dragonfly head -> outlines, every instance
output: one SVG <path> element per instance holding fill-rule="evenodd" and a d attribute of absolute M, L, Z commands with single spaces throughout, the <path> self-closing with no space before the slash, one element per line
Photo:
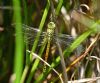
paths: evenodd
<path fill-rule="evenodd" d="M 55 23 L 53 22 L 49 22 L 48 25 L 49 30 L 50 29 L 54 29 L 55 27 Z"/>

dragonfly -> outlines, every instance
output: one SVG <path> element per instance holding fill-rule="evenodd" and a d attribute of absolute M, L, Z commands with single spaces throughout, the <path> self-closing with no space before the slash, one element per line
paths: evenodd
<path fill-rule="evenodd" d="M 71 44 L 71 43 L 74 39 L 71 35 L 63 34 L 56 34 L 54 33 L 55 29 L 55 26 L 56 28 L 54 21 L 53 23 L 52 21 L 48 23 L 47 30 L 48 31 L 44 32 L 41 33 L 39 39 L 40 37 L 38 44 L 40 45 L 38 46 L 45 44 L 43 43 L 47 43 L 46 51 L 45 56 L 45 61 L 47 62 L 48 57 L 51 43 L 56 44 L 57 42 L 62 45 L 63 44 L 65 46 L 67 46 Z M 23 30 L 25 37 L 24 38 L 26 43 L 30 44 L 31 45 L 32 43 L 32 46 L 35 40 L 36 35 L 37 37 L 37 33 L 38 33 L 41 31 L 37 28 L 31 27 L 27 25 L 23 24 L 22 27 L 23 25 Z M 46 69 L 46 65 L 44 65 L 44 69 Z"/>
<path fill-rule="evenodd" d="M 59 41 L 58 41 L 60 44 L 65 46 L 66 47 L 70 45 L 74 39 L 75 38 L 70 35 L 64 34 L 60 34 L 62 33 L 56 34 L 54 33 L 55 25 L 53 22 L 49 22 L 48 25 L 47 31 L 46 32 L 42 31 L 42 33 L 41 33 L 39 38 L 38 45 L 39 46 L 44 45 L 42 44 L 46 41 L 49 41 L 55 44 L 56 44 L 58 38 Z M 24 42 L 30 45 L 34 45 L 33 44 L 38 33 L 41 32 L 38 28 L 32 27 L 25 24 L 22 24 L 23 31 L 24 35 Z M 50 26 L 54 25 L 53 26 L 53 27 Z"/>

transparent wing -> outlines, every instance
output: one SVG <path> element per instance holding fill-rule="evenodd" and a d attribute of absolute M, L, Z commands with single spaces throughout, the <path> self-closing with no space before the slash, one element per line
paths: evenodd
<path fill-rule="evenodd" d="M 24 39 L 25 42 L 31 45 L 33 45 L 34 42 L 37 35 L 40 31 L 40 30 L 33 27 L 28 26 L 24 24 L 21 26 L 23 27 Z M 38 44 L 40 45 L 42 42 L 46 33 L 47 32 L 42 32 L 40 35 Z"/>
<path fill-rule="evenodd" d="M 53 42 L 54 41 L 56 41 L 56 43 L 58 38 L 58 43 L 62 46 L 64 47 L 68 47 L 74 40 L 74 39 L 71 35 L 61 34 L 57 34 L 59 35 L 54 34 Z"/>

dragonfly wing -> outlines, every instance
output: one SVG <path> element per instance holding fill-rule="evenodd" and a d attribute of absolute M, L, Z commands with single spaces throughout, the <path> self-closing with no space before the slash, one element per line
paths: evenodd
<path fill-rule="evenodd" d="M 22 27 L 24 35 L 28 36 L 27 35 L 30 37 L 33 37 L 37 35 L 38 32 L 39 34 L 40 30 L 39 29 L 25 25 L 24 23 L 22 26 Z"/>
<path fill-rule="evenodd" d="M 33 45 L 34 42 L 36 38 L 36 36 L 25 35 L 24 38 L 24 40 L 27 44 L 32 45 Z M 38 44 L 41 45 L 44 38 L 44 36 L 40 35 L 39 38 Z"/>
<path fill-rule="evenodd" d="M 59 42 L 58 43 L 62 46 L 67 47 L 73 42 L 74 38 L 70 35 L 62 34 L 57 34 L 59 35 L 54 35 L 53 41 Z M 58 40 L 57 41 L 57 39 L 58 39 Z"/>
<path fill-rule="evenodd" d="M 23 24 L 22 26 L 23 26 L 24 40 L 27 44 L 33 45 L 34 42 L 37 35 L 40 31 L 41 30 L 28 26 Z M 43 40 L 46 33 L 44 32 L 42 32 L 39 37 L 39 41 L 38 44 L 41 44 Z"/>

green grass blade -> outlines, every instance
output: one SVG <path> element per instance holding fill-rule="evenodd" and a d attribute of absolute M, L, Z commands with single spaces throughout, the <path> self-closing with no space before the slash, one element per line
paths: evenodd
<path fill-rule="evenodd" d="M 48 2 L 44 11 L 41 22 L 40 23 L 39 28 L 40 32 L 38 33 L 34 43 L 32 48 L 32 52 L 34 52 L 38 44 L 39 37 L 41 33 L 43 27 L 48 13 L 50 7 L 50 3 L 49 0 L 48 1 Z M 30 59 L 31 61 L 32 56 L 30 53 Z"/>
<path fill-rule="evenodd" d="M 14 82 L 15 83 L 20 83 L 21 75 L 22 75 L 23 63 L 23 56 L 24 58 L 23 53 L 23 45 L 24 47 L 23 42 L 23 37 L 21 31 L 22 33 L 21 19 L 21 15 L 20 11 L 21 13 L 20 9 L 21 11 L 20 6 L 20 1 L 18 0 L 13 0 L 14 11 L 14 15 L 16 26 L 15 25 L 16 35 L 15 44 L 16 44 L 15 48 L 15 52 L 14 65 L 14 72 L 16 76 L 16 78 Z"/>
<path fill-rule="evenodd" d="M 55 12 L 56 14 L 56 16 L 58 16 L 62 6 L 63 2 L 63 0 L 59 0 L 59 2 Z"/>
<path fill-rule="evenodd" d="M 48 1 L 48 2 L 44 11 L 41 22 L 39 28 L 41 32 L 46 19 L 50 6 L 50 4 L 49 0 Z M 37 58 L 32 66 L 31 73 L 30 71 L 29 77 L 27 81 L 27 83 L 31 83 L 30 82 L 35 71 L 38 65 L 40 60 L 38 59 Z M 33 45 L 32 52 L 34 52 L 36 48 L 37 44 L 38 46 L 38 42 L 40 34 L 39 32 L 37 35 L 37 39 L 36 37 L 35 41 Z M 44 50 L 45 44 L 41 49 L 39 53 L 39 56 L 41 56 L 43 52 L 42 52 Z M 30 54 L 30 58 L 32 61 L 32 56 L 34 55 Z M 42 50 L 42 51 L 41 51 L 41 50 Z"/>

